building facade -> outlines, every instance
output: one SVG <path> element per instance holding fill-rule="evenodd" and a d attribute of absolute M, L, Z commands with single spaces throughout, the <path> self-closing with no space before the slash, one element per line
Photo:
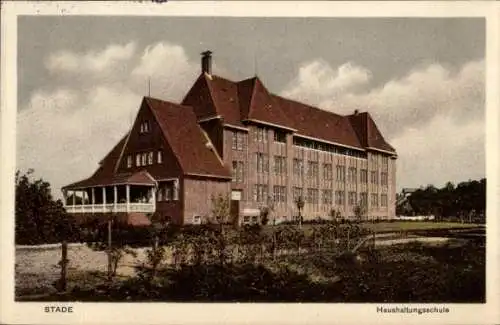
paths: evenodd
<path fill-rule="evenodd" d="M 167 219 L 180 224 L 200 223 L 203 217 L 210 215 L 212 208 L 211 197 L 221 195 L 230 199 L 231 213 L 244 223 L 256 221 L 262 208 L 272 208 L 272 217 L 278 221 L 291 220 L 298 215 L 297 199 L 302 197 L 304 204 L 301 213 L 304 219 L 327 218 L 333 208 L 345 218 L 354 218 L 356 206 L 364 207 L 363 217 L 389 219 L 395 217 L 396 195 L 396 150 L 386 142 L 369 113 L 356 111 L 346 117 L 278 96 L 269 92 L 257 77 L 236 82 L 211 74 L 212 53 L 202 52 L 201 73 L 180 104 L 176 104 L 148 97 L 144 98 L 132 128 L 101 162 L 96 172 L 89 178 L 63 187 L 67 210 L 73 213 L 96 216 L 108 213 L 122 214 L 125 218 L 135 220 Z"/>

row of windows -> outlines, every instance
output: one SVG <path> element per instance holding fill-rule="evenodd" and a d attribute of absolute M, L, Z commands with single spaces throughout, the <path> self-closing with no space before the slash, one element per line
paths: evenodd
<path fill-rule="evenodd" d="M 157 201 L 173 201 L 178 200 L 179 196 L 178 182 L 177 181 L 173 181 L 171 182 L 167 182 L 160 184 L 160 185 L 157 192 Z"/>
<path fill-rule="evenodd" d="M 302 176 L 304 172 L 304 163 L 302 159 L 295 158 L 293 161 L 293 169 L 294 175 L 298 176 Z M 318 163 L 310 161 L 308 163 L 308 168 L 307 177 L 318 177 L 319 175 Z M 322 167 L 323 173 L 322 175 L 325 180 L 332 180 L 332 163 L 325 163 Z M 336 165 L 336 179 L 341 182 L 345 182 L 346 176 L 345 166 L 341 165 Z M 349 167 L 347 177 L 348 182 L 355 183 L 357 182 L 357 167 Z M 360 183 L 368 183 L 368 171 L 365 169 L 360 169 Z M 378 171 L 371 171 L 371 184 L 378 184 Z M 388 185 L 388 174 L 385 172 L 381 172 L 381 185 Z"/>
<path fill-rule="evenodd" d="M 304 189 L 300 187 L 293 187 L 292 191 L 293 197 L 293 201 L 296 202 L 300 196 L 306 203 L 313 204 L 319 204 L 319 189 L 315 188 L 307 188 L 306 196 L 304 198 Z M 358 204 L 363 205 L 368 205 L 368 193 L 364 192 L 360 194 L 360 201 L 358 202 L 356 192 L 348 192 L 348 205 L 353 206 Z M 283 186 L 274 186 L 274 197 L 276 202 L 286 202 L 286 188 Z M 333 191 L 329 189 L 321 190 L 321 204 L 333 204 Z M 345 191 L 335 191 L 335 205 L 345 205 Z M 375 207 L 379 206 L 379 195 L 376 193 L 371 193 L 371 206 Z M 380 194 L 380 205 L 383 207 L 387 207 L 388 203 L 388 199 L 387 194 Z M 259 188 L 263 193 L 267 193 L 267 185 L 256 185 L 256 192 Z M 279 193 L 279 201 L 276 199 L 278 194 Z M 281 190 L 282 192 L 276 192 Z M 258 202 L 262 202 L 260 201 L 254 200 Z"/>
<path fill-rule="evenodd" d="M 154 153 L 155 152 L 151 151 L 149 152 L 137 153 L 135 156 L 135 166 L 138 167 L 152 165 L 154 164 Z M 157 151 L 156 158 L 156 163 L 161 164 L 163 161 L 163 156 L 162 151 Z M 131 168 L 133 163 L 132 159 L 132 155 L 128 155 L 127 158 L 127 168 Z"/>
<path fill-rule="evenodd" d="M 318 141 L 306 139 L 294 137 L 293 142 L 295 146 L 326 152 L 343 155 L 360 158 L 367 159 L 367 153 L 363 151 L 354 150 L 345 148 L 331 144 L 329 144 Z"/>

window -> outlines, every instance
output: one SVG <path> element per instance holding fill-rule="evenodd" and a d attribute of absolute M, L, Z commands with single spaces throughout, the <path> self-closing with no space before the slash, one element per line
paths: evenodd
<path fill-rule="evenodd" d="M 326 164 L 323 164 L 323 176 L 325 180 L 332 180 L 332 164 L 328 163 L 324 163 Z"/>
<path fill-rule="evenodd" d="M 260 173 L 267 173 L 269 170 L 269 160 L 267 155 L 262 153 L 256 153 L 257 161 L 257 172 Z"/>
<path fill-rule="evenodd" d="M 371 171 L 371 183 L 374 184 L 378 184 L 378 175 L 377 171 Z"/>
<path fill-rule="evenodd" d="M 345 180 L 345 166 L 341 165 L 337 165 L 336 167 L 337 181 L 342 182 L 346 181 Z"/>
<path fill-rule="evenodd" d="M 137 167 L 141 166 L 141 156 L 140 154 L 136 154 L 136 166 L 139 166 Z"/>
<path fill-rule="evenodd" d="M 233 133 L 232 131 L 232 148 L 233 150 L 237 150 L 238 140 L 237 136 L 238 132 L 234 131 Z"/>
<path fill-rule="evenodd" d="M 376 193 L 372 193 L 371 196 L 371 205 L 375 207 L 378 207 L 378 194 Z"/>
<path fill-rule="evenodd" d="M 306 202 L 310 204 L 318 204 L 318 189 L 312 188 L 308 188 L 307 193 L 307 195 Z"/>
<path fill-rule="evenodd" d="M 163 201 L 164 199 L 164 189 L 163 187 L 159 187 L 157 191 L 157 201 Z"/>
<path fill-rule="evenodd" d="M 307 176 L 310 177 L 318 177 L 318 163 L 316 162 L 309 161 L 308 163 L 308 167 Z"/>
<path fill-rule="evenodd" d="M 267 129 L 262 127 L 257 127 L 256 133 L 257 141 L 258 142 L 268 143 L 267 142 Z"/>
<path fill-rule="evenodd" d="M 286 201 L 286 187 L 284 186 L 275 186 L 273 187 L 273 191 L 274 197 L 273 195 L 274 202 L 279 203 L 285 203 Z"/>
<path fill-rule="evenodd" d="M 148 152 L 148 165 L 152 165 L 153 163 L 153 152 Z"/>
<path fill-rule="evenodd" d="M 141 121 L 140 128 L 140 133 L 147 133 L 151 130 L 150 129 L 149 121 L 143 121 L 142 123 Z"/>
<path fill-rule="evenodd" d="M 360 205 L 363 206 L 367 206 L 368 202 L 368 194 L 366 192 L 362 192 L 361 194 L 360 192 Z"/>
<path fill-rule="evenodd" d="M 383 207 L 387 207 L 388 205 L 388 199 L 387 194 L 381 194 L 381 206 Z"/>
<path fill-rule="evenodd" d="M 293 190 L 293 198 L 295 203 L 299 198 L 300 196 L 303 200 L 304 199 L 303 194 L 303 189 L 299 187 L 294 187 Z"/>
<path fill-rule="evenodd" d="M 233 131 L 232 134 L 232 149 L 241 151 L 244 150 L 244 146 L 245 136 L 244 132 L 237 131 Z"/>
<path fill-rule="evenodd" d="M 133 156 L 129 155 L 127 157 L 127 168 L 131 168 L 132 166 L 132 157 Z"/>
<path fill-rule="evenodd" d="M 141 160 L 141 164 L 142 166 L 146 166 L 147 162 L 147 153 L 143 153 L 141 157 L 142 158 Z"/>
<path fill-rule="evenodd" d="M 344 191 L 336 191 L 335 194 L 335 201 L 337 205 L 344 205 L 345 199 L 345 195 Z"/>
<path fill-rule="evenodd" d="M 157 193 L 157 197 L 158 201 L 167 201 L 178 200 L 178 187 L 177 183 L 179 183 L 175 180 L 173 181 L 169 181 L 160 183 L 159 188 Z"/>
<path fill-rule="evenodd" d="M 282 143 L 286 143 L 286 133 L 278 130 L 275 130 L 274 133 L 274 141 L 277 142 Z"/>
<path fill-rule="evenodd" d="M 286 174 L 286 157 L 282 156 L 275 156 L 274 159 L 274 173 L 277 175 Z"/>
<path fill-rule="evenodd" d="M 332 190 L 323 190 L 322 193 L 322 203 L 324 204 L 328 204 L 328 205 L 332 204 Z"/>
<path fill-rule="evenodd" d="M 389 185 L 388 184 L 388 174 L 386 172 L 382 172 L 381 175 L 381 184 L 385 186 Z"/>
<path fill-rule="evenodd" d="M 237 182 L 239 183 L 243 182 L 244 176 L 244 162 L 240 161 L 233 161 L 232 164 L 232 172 L 233 182 Z"/>
<path fill-rule="evenodd" d="M 267 201 L 268 193 L 268 186 L 266 185 L 261 184 L 258 184 L 254 185 L 254 201 L 257 202 L 265 202 Z"/>
<path fill-rule="evenodd" d="M 349 192 L 348 195 L 348 203 L 351 207 L 352 206 L 356 205 L 357 197 L 356 192 Z"/>
<path fill-rule="evenodd" d="M 356 183 L 357 179 L 356 175 L 357 173 L 357 169 L 354 167 L 349 167 L 348 170 L 348 181 L 352 183 Z"/>
<path fill-rule="evenodd" d="M 360 172 L 360 182 L 366 184 L 368 181 L 368 176 L 367 169 L 361 169 Z"/>
<path fill-rule="evenodd" d="M 382 162 L 382 166 L 386 167 L 388 166 L 388 162 L 389 158 L 388 156 L 382 156 L 381 158 Z"/>
<path fill-rule="evenodd" d="M 303 160 L 301 159 L 296 159 L 296 157 L 293 161 L 293 171 L 294 175 L 301 176 L 303 175 Z"/>
<path fill-rule="evenodd" d="M 201 216 L 197 215 L 198 216 L 194 216 L 193 221 L 194 224 L 201 224 Z"/>
<path fill-rule="evenodd" d="M 162 163 L 163 159 L 163 153 L 162 151 L 158 151 L 157 154 L 157 163 L 160 164 Z"/>

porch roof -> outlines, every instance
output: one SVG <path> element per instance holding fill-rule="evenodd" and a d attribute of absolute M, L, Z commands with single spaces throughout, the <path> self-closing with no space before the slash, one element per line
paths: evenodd
<path fill-rule="evenodd" d="M 113 175 L 110 177 L 97 177 L 94 175 L 89 178 L 73 183 L 63 187 L 62 190 L 74 190 L 83 189 L 91 187 L 129 184 L 132 185 L 146 185 L 152 186 L 156 185 L 156 181 L 148 172 L 143 170 L 135 173 L 125 173 Z"/>

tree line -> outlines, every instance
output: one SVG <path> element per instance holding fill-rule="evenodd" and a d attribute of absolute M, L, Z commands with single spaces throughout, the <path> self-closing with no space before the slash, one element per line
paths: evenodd
<path fill-rule="evenodd" d="M 463 219 L 467 220 L 474 219 L 484 219 L 486 204 L 486 178 L 478 180 L 470 180 L 456 185 L 449 181 L 444 187 L 440 188 L 430 185 L 415 190 L 407 199 L 408 204 L 398 205 L 396 213 L 399 215 L 433 215 L 438 219 Z"/>

